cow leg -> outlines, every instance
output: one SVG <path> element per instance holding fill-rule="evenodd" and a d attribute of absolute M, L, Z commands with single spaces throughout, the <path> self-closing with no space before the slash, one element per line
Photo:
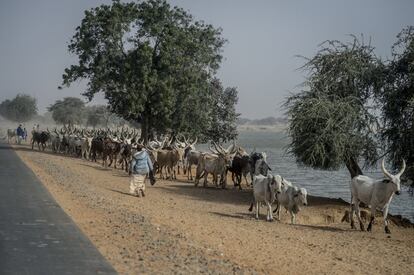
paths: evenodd
<path fill-rule="evenodd" d="M 164 171 L 165 167 L 163 166 L 161 166 L 160 169 L 160 178 L 163 179 L 164 179 Z"/>
<path fill-rule="evenodd" d="M 34 148 L 34 141 L 32 141 L 32 151 Z"/>
<path fill-rule="evenodd" d="M 371 207 L 371 214 L 370 221 L 368 225 L 367 230 L 368 231 L 370 232 L 372 229 L 372 225 L 375 218 L 376 211 L 376 207 L 377 206 L 373 205 Z"/>
<path fill-rule="evenodd" d="M 388 226 L 388 212 L 389 204 L 387 204 L 384 209 L 383 212 L 383 216 L 385 229 L 385 233 L 387 234 L 391 234 L 391 233 Z"/>
<path fill-rule="evenodd" d="M 247 178 L 247 174 L 248 173 L 244 174 L 244 177 L 246 182 L 246 186 L 249 186 L 249 183 Z M 241 187 L 240 188 L 241 190 Z"/>
<path fill-rule="evenodd" d="M 277 207 L 275 211 L 276 211 L 277 216 L 277 220 L 280 221 L 280 204 L 278 201 L 277 206 Z"/>
<path fill-rule="evenodd" d="M 242 176 L 239 183 L 239 190 L 242 190 L 241 181 L 242 183 Z M 243 176 L 246 178 L 246 175 Z M 246 181 L 247 181 L 247 180 L 246 179 Z"/>
<path fill-rule="evenodd" d="M 225 189 L 227 188 L 227 175 L 225 171 L 220 177 L 222 185 L 222 188 Z"/>
<path fill-rule="evenodd" d="M 187 169 L 188 171 L 187 170 L 188 176 L 191 178 L 188 178 L 192 181 L 193 180 L 192 171 L 191 165 L 189 165 Z"/>
<path fill-rule="evenodd" d="M 349 213 L 350 217 L 351 225 L 351 229 L 356 229 L 354 218 L 355 206 L 354 206 L 356 202 L 355 200 L 354 202 L 353 196 L 351 196 L 350 211 L 350 215 Z"/>
<path fill-rule="evenodd" d="M 113 162 L 113 158 L 112 154 L 109 154 L 109 163 L 108 167 L 112 167 L 111 166 Z"/>
<path fill-rule="evenodd" d="M 296 224 L 296 216 L 294 212 L 293 214 L 293 211 L 289 209 L 289 212 L 291 216 L 291 224 Z"/>
<path fill-rule="evenodd" d="M 168 172 L 167 179 L 172 180 L 173 178 L 172 174 L 173 176 L 172 170 L 170 166 L 167 166 L 166 168 Z"/>
<path fill-rule="evenodd" d="M 260 208 L 259 203 L 260 202 L 256 201 L 256 217 L 255 217 L 257 221 L 259 218 L 259 206 Z"/>
<path fill-rule="evenodd" d="M 195 187 L 197 187 L 198 186 L 200 177 L 199 172 L 199 170 L 197 166 L 196 172 L 195 181 L 194 179 Z"/>
<path fill-rule="evenodd" d="M 362 220 L 360 214 L 359 201 L 357 201 L 354 205 L 357 217 L 360 224 L 360 227 L 361 231 L 365 231 L 365 228 Z"/>
<path fill-rule="evenodd" d="M 106 167 L 106 159 L 107 157 L 104 153 L 103 158 L 103 166 Z"/>
<path fill-rule="evenodd" d="M 267 219 L 269 222 L 273 221 L 272 210 L 271 203 L 269 202 L 267 202 L 268 210 Z"/>
<path fill-rule="evenodd" d="M 204 173 L 204 180 L 203 187 L 207 187 L 207 180 L 208 174 L 206 170 Z"/>

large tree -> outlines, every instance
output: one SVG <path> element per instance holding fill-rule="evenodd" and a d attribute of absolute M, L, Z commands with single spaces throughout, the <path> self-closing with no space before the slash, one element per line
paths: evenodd
<path fill-rule="evenodd" d="M 374 92 L 382 88 L 383 63 L 375 56 L 372 45 L 366 45 L 353 36 L 353 41 L 349 43 L 344 43 L 337 41 L 328 41 L 322 44 L 320 49 L 315 56 L 307 60 L 303 68 L 308 73 L 302 91 L 289 97 L 286 103 L 290 123 L 288 129 L 291 140 L 289 148 L 299 163 L 315 168 L 326 169 L 337 169 L 343 165 L 347 167 L 352 177 L 361 174 L 360 161 L 364 161 L 366 165 L 373 165 L 378 158 L 378 119 L 377 114 L 373 109 Z"/>
<path fill-rule="evenodd" d="M 161 134 L 167 131 L 200 133 L 203 128 L 211 126 L 205 118 L 211 115 L 214 100 L 209 92 L 210 84 L 216 73 L 222 59 L 222 47 L 225 41 L 221 36 L 221 30 L 203 22 L 194 20 L 191 15 L 180 8 L 171 6 L 164 0 L 150 0 L 136 3 L 122 3 L 116 0 L 110 5 L 102 5 L 85 12 L 85 16 L 69 44 L 69 51 L 79 57 L 79 63 L 66 69 L 63 78 L 63 85 L 69 86 L 73 82 L 79 79 L 88 79 L 88 86 L 85 94 L 90 100 L 96 93 L 103 92 L 109 104 L 111 111 L 128 120 L 139 122 L 142 127 L 142 133 L 145 140 L 156 131 Z M 190 127 L 188 123 L 182 120 L 191 117 L 191 123 L 197 131 Z"/>
<path fill-rule="evenodd" d="M 3 101 L 0 105 L 0 114 L 4 117 L 10 120 L 17 122 L 25 122 L 31 119 L 35 115 L 37 114 L 37 104 L 36 99 L 28 95 L 18 94 L 15 98 L 11 100 L 7 100 Z"/>
<path fill-rule="evenodd" d="M 389 62 L 386 72 L 386 82 L 385 87 L 379 95 L 380 101 L 382 105 L 383 120 L 384 124 L 383 138 L 389 150 L 388 156 L 395 168 L 401 165 L 401 159 L 405 159 L 407 163 L 406 176 L 414 182 L 414 27 L 411 26 L 404 29 L 398 34 L 396 43 L 394 44 L 392 52 L 393 59 Z"/>
<path fill-rule="evenodd" d="M 52 112 L 52 116 L 56 123 L 63 124 L 71 124 L 69 125 L 77 124 L 81 124 L 82 120 L 84 116 L 85 104 L 81 99 L 73 97 L 66 97 L 62 100 L 58 100 L 52 105 L 48 109 L 49 112 Z"/>

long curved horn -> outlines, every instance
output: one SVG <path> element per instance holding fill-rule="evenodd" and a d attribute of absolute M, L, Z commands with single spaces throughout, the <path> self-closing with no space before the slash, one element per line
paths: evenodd
<path fill-rule="evenodd" d="M 384 162 L 385 162 L 384 157 L 381 164 L 382 173 L 383 171 L 384 175 L 390 179 L 391 179 L 394 177 L 386 170 Z"/>
<path fill-rule="evenodd" d="M 209 150 L 215 154 L 219 154 L 219 153 L 216 149 L 212 148 L 212 144 L 209 145 Z"/>
<path fill-rule="evenodd" d="M 177 141 L 181 143 L 185 143 L 186 140 L 183 134 L 179 133 L 178 135 L 177 133 L 176 140 Z M 180 137 L 184 138 L 182 139 L 184 140 L 180 140 Z"/>
<path fill-rule="evenodd" d="M 236 143 L 234 139 L 232 142 L 225 151 L 228 153 L 233 152 L 236 147 Z"/>
<path fill-rule="evenodd" d="M 214 142 L 212 142 L 214 147 L 217 151 L 219 153 L 226 155 L 227 152 L 226 152 L 224 148 L 220 145 L 216 146 L 218 145 Z"/>
<path fill-rule="evenodd" d="M 399 178 L 404 172 L 406 168 L 406 163 L 404 159 L 402 160 L 403 162 L 402 167 L 400 171 L 400 172 L 395 176 Z"/>
<path fill-rule="evenodd" d="M 198 139 L 198 137 L 196 137 L 194 141 L 191 145 L 192 146 L 193 146 L 197 143 Z"/>

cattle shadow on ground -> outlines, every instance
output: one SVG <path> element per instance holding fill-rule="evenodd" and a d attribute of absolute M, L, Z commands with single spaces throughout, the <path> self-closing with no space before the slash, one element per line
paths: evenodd
<path fill-rule="evenodd" d="M 73 159 L 77 159 L 81 160 L 80 158 L 70 155 L 62 154 L 64 153 L 59 153 L 51 151 L 50 150 L 49 148 L 46 148 L 45 151 L 40 150 L 39 152 L 37 145 L 35 143 L 34 149 L 31 149 L 31 145 L 23 144 L 21 145 L 15 145 L 18 147 L 11 147 L 7 148 L 6 146 L 6 149 L 10 149 L 15 151 L 34 152 L 42 154 L 48 154 L 46 155 L 56 156 Z"/>
<path fill-rule="evenodd" d="M 209 186 L 210 187 L 195 187 L 193 183 L 189 183 L 187 184 L 170 184 L 165 186 L 165 191 L 170 193 L 182 196 L 191 197 L 196 200 L 216 202 L 219 203 L 224 203 L 242 205 L 246 205 L 246 209 L 250 204 L 252 196 L 251 194 L 251 190 L 240 190 L 231 188 L 227 189 L 218 188 Z"/>
<path fill-rule="evenodd" d="M 333 232 L 346 232 L 350 231 L 350 230 L 334 227 L 330 226 L 316 225 L 310 225 L 300 224 L 296 224 L 291 226 L 298 227 L 307 228 L 317 230 Z"/>
<path fill-rule="evenodd" d="M 82 163 L 79 164 L 82 166 L 86 166 L 84 167 L 92 168 L 99 171 L 111 171 L 111 168 L 110 167 L 106 168 L 102 166 L 98 166 Z"/>
<path fill-rule="evenodd" d="M 119 172 L 123 172 L 123 174 L 119 173 L 113 173 L 112 176 L 116 177 L 125 178 L 129 178 L 130 176 L 127 172 L 120 170 Z M 117 172 L 119 171 L 115 171 Z"/>
<path fill-rule="evenodd" d="M 117 190 L 113 189 L 105 188 L 106 190 L 117 193 L 124 195 L 127 195 L 133 197 L 137 197 L 137 196 L 130 194 L 130 193 Z"/>
<path fill-rule="evenodd" d="M 242 220 L 255 220 L 254 215 L 251 213 L 241 213 L 229 214 L 217 212 L 208 212 L 211 214 L 216 215 L 222 217 L 237 219 Z M 259 217 L 261 219 L 263 215 L 264 220 L 266 217 L 266 215 L 262 214 L 260 214 Z M 248 211 L 247 209 L 246 207 L 246 211 Z"/>

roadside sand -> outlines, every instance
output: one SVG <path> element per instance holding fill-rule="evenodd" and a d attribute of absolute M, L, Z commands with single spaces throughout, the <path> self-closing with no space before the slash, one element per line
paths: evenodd
<path fill-rule="evenodd" d="M 35 173 L 58 202 L 120 274 L 214 273 L 220 274 L 414 274 L 414 229 L 391 225 L 392 236 L 384 234 L 380 218 L 370 233 L 351 230 L 348 223 L 341 223 L 341 219 L 348 206 L 338 201 L 314 197 L 307 202 L 311 205 L 301 210 L 297 218 L 298 225 L 291 226 L 288 214 L 282 213 L 282 222 L 265 222 L 265 208 L 261 212 L 261 219 L 257 222 L 247 210 L 251 199 L 251 190 L 204 188 L 196 188 L 181 177 L 174 182 L 158 180 L 155 186 L 147 185 L 146 198 L 136 198 L 128 194 L 129 181 L 125 171 L 102 168 L 101 164 L 44 152 L 32 151 L 27 146 L 15 146 L 17 154 Z"/>

